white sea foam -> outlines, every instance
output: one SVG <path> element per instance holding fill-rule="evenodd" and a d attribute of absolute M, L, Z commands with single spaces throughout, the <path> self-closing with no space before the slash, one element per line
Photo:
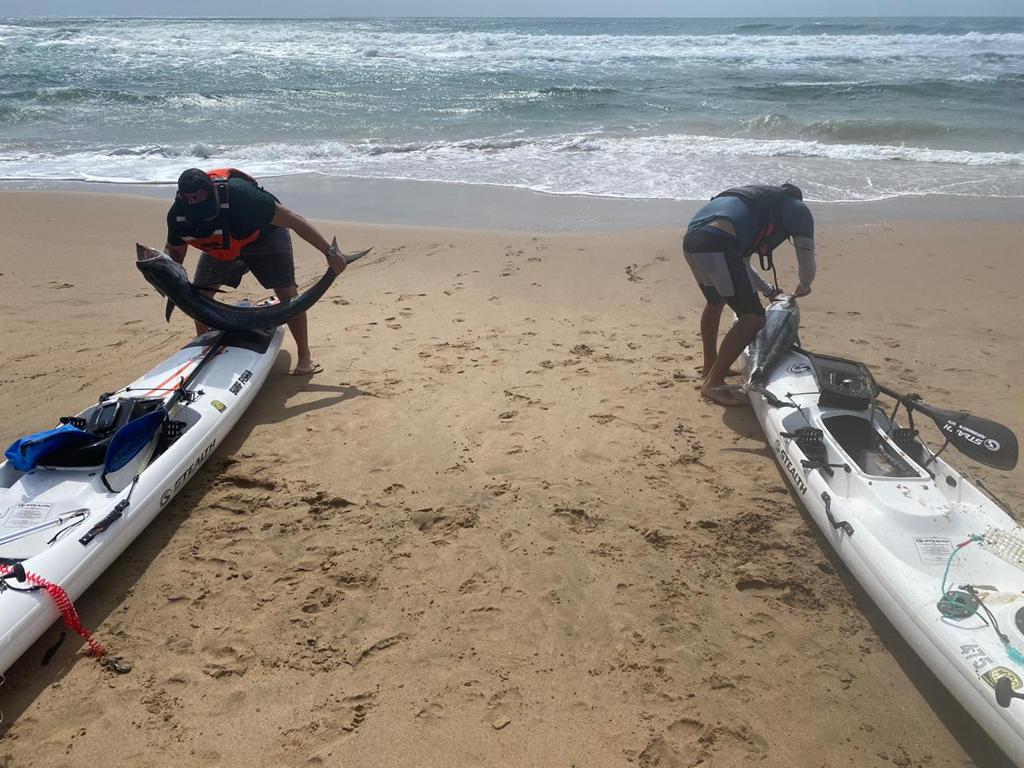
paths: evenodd
<path fill-rule="evenodd" d="M 647 136 L 561 135 L 532 140 L 522 137 L 494 137 L 482 140 L 399 144 L 323 142 L 300 146 L 279 143 L 239 147 L 193 145 L 174 148 L 139 146 L 103 152 L 49 153 L 0 152 L 0 179 L 69 179 L 106 182 L 169 183 L 188 165 L 237 165 L 260 177 L 315 172 L 329 175 L 474 183 L 521 187 L 547 192 L 621 197 L 693 199 L 707 197 L 726 183 L 745 183 L 761 179 L 798 180 L 810 198 L 822 200 L 870 200 L 905 194 L 958 193 L 981 195 L 1024 196 L 1024 154 L 967 152 L 909 147 L 830 144 L 813 141 L 733 139 L 697 135 Z"/>
<path fill-rule="evenodd" d="M 809 59 L 901 60 L 904 65 L 913 65 L 914 60 L 950 61 L 983 51 L 1008 52 L 1024 50 L 1024 33 L 910 34 L 681 34 L 677 35 L 599 34 L 586 35 L 487 31 L 427 32 L 375 27 L 371 25 L 327 21 L 315 25 L 281 22 L 270 25 L 237 19 L 228 25 L 211 21 L 137 22 L 128 37 L 121 25 L 60 30 L 49 27 L 3 27 L 0 34 L 30 35 L 39 48 L 63 47 L 83 49 L 98 57 L 125 57 L 138 66 L 157 60 L 169 67 L 216 68 L 226 58 L 260 58 L 273 61 L 303 61 L 367 67 L 379 66 L 381 60 L 412 66 L 504 65 L 519 68 L 526 62 L 563 69 L 573 65 L 648 63 L 651 59 L 689 63 L 732 60 L 775 66 L 798 65 Z M 212 44 L 218 56 L 181 56 L 182 49 L 202 50 Z"/>

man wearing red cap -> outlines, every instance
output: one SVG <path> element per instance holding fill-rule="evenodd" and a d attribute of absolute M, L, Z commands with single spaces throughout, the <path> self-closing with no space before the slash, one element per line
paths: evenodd
<path fill-rule="evenodd" d="M 244 274 L 251 271 L 263 287 L 274 291 L 280 301 L 289 301 L 297 295 L 290 229 L 323 254 L 337 275 L 347 267 L 344 258 L 305 218 L 282 205 L 276 197 L 262 189 L 253 178 L 236 169 L 226 168 L 207 172 L 188 168 L 179 178 L 176 198 L 167 215 L 167 236 L 166 253 L 179 263 L 183 264 L 189 244 L 202 252 L 192 281 L 212 294 L 224 284 L 237 288 Z M 292 375 L 310 375 L 322 369 L 312 359 L 309 346 L 306 314 L 302 312 L 287 323 L 297 345 L 297 362 Z M 197 321 L 197 332 L 208 330 Z"/>

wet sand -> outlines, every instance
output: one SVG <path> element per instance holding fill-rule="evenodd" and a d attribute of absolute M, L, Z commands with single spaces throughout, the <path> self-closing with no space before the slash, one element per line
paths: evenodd
<path fill-rule="evenodd" d="M 724 411 L 696 397 L 701 297 L 679 255 L 679 228 L 543 233 L 321 222 L 347 249 L 376 246 L 311 313 L 311 342 L 325 371 L 308 381 L 285 375 L 295 353 L 291 339 L 258 400 L 203 470 L 77 604 L 88 627 L 135 669 L 116 677 L 83 655 L 71 636 L 46 668 L 38 661 L 60 632 L 56 626 L 9 672 L 0 692 L 0 756 L 14 766 L 128 765 L 561 766 L 938 766 L 1003 765 L 1005 760 L 899 639 L 820 540 L 783 481 L 749 409 Z M 805 347 L 866 361 L 883 383 L 922 393 L 937 405 L 969 408 L 1024 432 L 1024 371 L 1017 317 L 1022 283 L 1020 220 L 955 220 L 940 204 L 934 217 L 819 219 L 820 278 L 802 305 Z M 160 300 L 134 269 L 134 241 L 162 245 L 165 201 L 126 195 L 0 191 L 3 366 L 0 381 L 0 437 L 5 445 L 132 379 L 189 338 L 190 322 L 178 313 L 165 325 Z M 958 456 L 953 461 L 1019 510 L 1024 473 L 987 471 Z M 320 274 L 323 259 L 303 244 L 297 247 L 300 281 Z M 794 258 L 785 248 L 777 253 L 783 287 L 794 286 Z"/>

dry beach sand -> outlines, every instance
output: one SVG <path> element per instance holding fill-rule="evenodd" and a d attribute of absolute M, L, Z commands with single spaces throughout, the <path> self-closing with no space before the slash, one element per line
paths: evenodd
<path fill-rule="evenodd" d="M 11 766 L 150 765 L 415 766 L 924 766 L 1003 765 L 1005 760 L 899 639 L 822 543 L 785 486 L 749 409 L 724 411 L 696 398 L 700 296 L 679 255 L 679 229 L 553 235 L 323 223 L 348 248 L 376 245 L 375 254 L 353 267 L 311 313 L 312 344 L 326 371 L 308 381 L 285 375 L 294 353 L 284 354 L 258 400 L 204 469 L 77 605 L 103 643 L 135 665 L 130 675 L 115 676 L 81 655 L 78 638 L 69 638 L 48 667 L 38 663 L 57 626 L 9 672 L 0 692 L 0 760 Z M 883 382 L 998 419 L 1024 435 L 1024 356 L 1020 355 L 1024 225 L 1017 221 L 870 220 L 819 223 L 820 278 L 802 304 L 806 347 L 865 360 Z M 133 378 L 188 339 L 189 321 L 178 314 L 166 326 L 160 300 L 133 268 L 135 239 L 161 246 L 164 201 L 131 196 L 0 191 L 1 319 L 0 440 L 41 428 Z M 1021 512 L 1024 470 L 1000 474 L 953 460 Z M 301 280 L 320 273 L 323 259 L 303 245 L 297 249 Z M 778 259 L 791 288 L 793 255 L 784 249 Z"/>

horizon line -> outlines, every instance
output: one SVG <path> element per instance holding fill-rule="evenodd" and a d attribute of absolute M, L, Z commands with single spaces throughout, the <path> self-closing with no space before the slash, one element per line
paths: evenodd
<path fill-rule="evenodd" d="M 60 14 L 48 14 L 9 16 L 0 16 L 0 20 L 11 21 L 30 19 L 81 19 L 164 20 L 168 19 L 183 20 L 389 20 L 397 19 L 420 20 L 459 19 L 469 20 L 488 19 L 526 20 L 713 20 L 756 19 L 760 20 L 783 19 L 873 20 L 880 19 L 923 19 L 928 20 L 951 19 L 1024 19 L 1024 13 L 1010 14 L 979 15 L 967 12 L 960 14 L 929 15 L 931 16 L 894 14 L 859 16 L 841 15 L 810 16 L 806 15 L 728 15 L 710 16 L 688 15 L 664 16 L 657 15 L 643 16 L 618 15 L 614 16 L 561 15 L 526 16 L 502 14 L 476 15 L 414 15 L 396 14 L 374 15 L 300 15 L 206 16 L 186 15 Z"/>

